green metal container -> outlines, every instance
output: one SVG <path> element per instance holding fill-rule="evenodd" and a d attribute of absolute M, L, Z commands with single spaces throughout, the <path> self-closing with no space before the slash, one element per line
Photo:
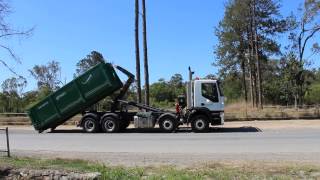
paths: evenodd
<path fill-rule="evenodd" d="M 105 97 L 110 95 L 114 93 L 115 91 L 120 89 L 123 85 L 111 64 L 107 63 L 100 63 L 90 69 L 86 72 L 64 86 L 48 96 L 29 109 L 28 114 L 31 120 L 33 125 L 36 130 L 41 131 L 51 128 L 55 128 L 63 123 L 73 116 L 94 104 Z"/>

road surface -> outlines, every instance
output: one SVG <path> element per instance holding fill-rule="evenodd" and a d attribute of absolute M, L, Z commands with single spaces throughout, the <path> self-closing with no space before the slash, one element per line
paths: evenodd
<path fill-rule="evenodd" d="M 106 134 L 102 133 L 94 134 L 89 134 L 83 133 L 77 129 L 58 130 L 53 133 L 45 133 L 39 134 L 33 130 L 25 129 L 12 129 L 10 133 L 11 146 L 14 155 L 31 156 L 69 158 L 83 159 L 103 162 L 114 165 L 139 165 L 170 164 L 186 166 L 196 163 L 203 163 L 221 161 L 288 161 L 312 163 L 320 164 L 320 128 L 294 128 L 290 129 L 282 128 L 278 129 L 270 128 L 262 129 L 255 127 L 249 126 L 247 127 L 225 127 L 213 128 L 207 133 L 194 133 L 187 129 L 183 129 L 175 133 L 161 133 L 156 130 L 152 130 L 141 132 L 131 129 L 125 133 L 113 134 Z"/>

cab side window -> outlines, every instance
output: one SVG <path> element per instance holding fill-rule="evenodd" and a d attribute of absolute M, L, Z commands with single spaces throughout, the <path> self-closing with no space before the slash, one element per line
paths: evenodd
<path fill-rule="evenodd" d="M 217 87 L 215 83 L 202 83 L 201 86 L 201 90 L 202 96 L 206 98 L 207 99 L 208 99 L 213 102 L 219 102 L 218 96 L 218 92 Z"/>

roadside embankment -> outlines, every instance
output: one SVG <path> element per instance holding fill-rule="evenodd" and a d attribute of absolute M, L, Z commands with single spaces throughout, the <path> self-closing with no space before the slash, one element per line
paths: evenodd
<path fill-rule="evenodd" d="M 24 179 L 32 174 L 32 177 L 39 178 L 54 179 L 58 177 L 66 179 L 72 177 L 76 177 L 86 179 L 241 179 L 320 179 L 320 166 L 304 164 L 280 163 L 225 163 L 221 162 L 217 163 L 209 163 L 188 168 L 180 168 L 173 166 L 160 166 L 138 167 L 107 166 L 103 164 L 79 160 L 51 159 L 52 160 L 29 158 L 0 158 L 0 179 Z M 52 176 L 52 172 L 58 175 Z"/>

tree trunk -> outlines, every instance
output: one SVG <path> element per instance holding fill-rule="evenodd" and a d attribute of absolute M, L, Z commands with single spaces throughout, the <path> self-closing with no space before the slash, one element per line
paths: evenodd
<path fill-rule="evenodd" d="M 255 107 L 255 102 L 254 104 L 255 100 L 254 91 L 254 86 L 253 75 L 252 68 L 250 68 L 250 91 L 251 101 L 252 107 Z"/>
<path fill-rule="evenodd" d="M 253 22 L 252 13 L 252 9 L 251 7 L 249 12 L 250 14 L 249 35 L 249 39 L 250 43 L 249 42 L 250 62 L 250 66 L 249 64 L 250 70 L 250 75 L 251 91 L 251 95 L 252 107 L 256 107 L 257 103 L 257 98 L 256 81 L 256 75 L 255 66 L 255 62 L 253 56 L 254 58 L 254 45 L 253 28 Z"/>
<path fill-rule="evenodd" d="M 255 63 L 253 65 L 254 73 L 254 77 L 253 75 L 254 81 L 254 88 L 255 92 L 254 90 L 255 96 L 255 107 L 258 107 L 258 101 L 259 103 L 258 99 L 258 95 L 257 82 L 257 75 Z"/>
<path fill-rule="evenodd" d="M 148 106 L 149 104 L 149 85 L 149 78 L 148 63 L 148 59 L 147 42 L 147 36 L 146 19 L 146 13 L 145 0 L 142 0 L 142 8 L 143 26 L 143 39 L 144 57 L 144 68 L 145 86 L 145 102 Z"/>
<path fill-rule="evenodd" d="M 253 0 L 252 3 L 252 15 L 253 29 L 254 39 L 255 57 L 257 65 L 256 69 L 257 69 L 257 91 L 258 93 L 257 98 L 258 104 L 257 102 L 259 108 L 263 108 L 262 101 L 262 85 L 261 72 L 261 68 L 259 56 L 258 46 L 257 29 L 255 17 L 255 0 Z"/>
<path fill-rule="evenodd" d="M 137 92 L 137 102 L 140 103 L 141 103 L 141 85 L 140 68 L 140 59 L 139 42 L 139 0 L 135 0 L 135 44 L 136 62 L 136 70 Z"/>
<path fill-rule="evenodd" d="M 250 30 L 251 29 L 250 25 L 247 29 L 247 38 L 249 42 L 248 50 L 249 54 L 248 63 L 249 81 L 250 87 L 250 99 L 252 106 L 252 107 L 256 107 L 255 106 L 254 88 L 253 73 L 252 63 L 253 59 L 252 58 L 252 38 Z"/>
<path fill-rule="evenodd" d="M 247 105 L 248 98 L 247 95 L 246 78 L 245 63 L 245 60 L 243 56 L 241 61 L 242 75 L 242 82 L 244 90 L 245 101 Z"/>

